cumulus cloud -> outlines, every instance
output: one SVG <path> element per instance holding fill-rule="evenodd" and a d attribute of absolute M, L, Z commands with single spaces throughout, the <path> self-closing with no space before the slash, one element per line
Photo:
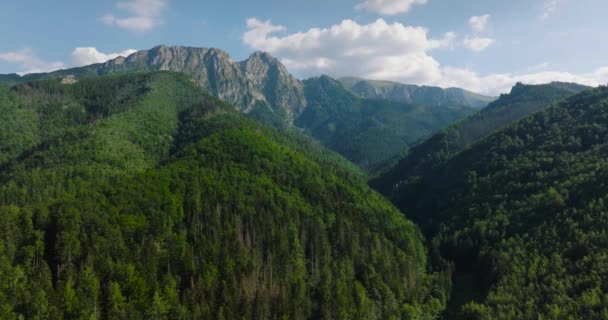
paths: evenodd
<path fill-rule="evenodd" d="M 476 16 L 472 16 L 469 20 L 469 25 L 474 32 L 479 33 L 485 31 L 488 25 L 489 20 L 491 16 L 490 14 L 484 14 L 486 15 Z"/>
<path fill-rule="evenodd" d="M 126 57 L 138 50 L 128 49 L 121 52 L 113 53 L 105 53 L 101 52 L 94 47 L 78 47 L 73 50 L 71 57 L 71 66 L 81 66 L 93 64 L 98 63 L 102 63 L 115 58 L 119 56 Z"/>
<path fill-rule="evenodd" d="M 18 51 L 0 53 L 0 61 L 11 64 L 17 65 L 24 70 L 17 73 L 21 75 L 31 73 L 38 73 L 51 71 L 60 69 L 65 67 L 64 63 L 57 61 L 51 62 L 42 60 L 34 54 L 30 48 L 26 48 Z"/>
<path fill-rule="evenodd" d="M 435 84 L 445 87 L 459 87 L 483 94 L 493 95 L 497 95 L 501 93 L 508 93 L 512 87 L 518 82 L 529 84 L 543 84 L 555 81 L 568 82 L 573 82 L 590 86 L 596 86 L 608 83 L 608 67 L 599 68 L 592 72 L 578 74 L 560 71 L 547 71 L 517 74 L 508 73 L 500 74 L 492 74 L 481 76 L 470 70 L 447 67 L 442 69 L 443 77 Z"/>
<path fill-rule="evenodd" d="M 394 15 L 409 12 L 413 5 L 420 4 L 426 4 L 427 0 L 367 0 L 358 4 L 356 7 L 357 10 L 364 10 L 384 15 Z"/>
<path fill-rule="evenodd" d="M 32 73 L 40 73 L 56 71 L 56 70 L 87 65 L 104 62 L 115 58 L 119 56 L 125 57 L 137 51 L 130 49 L 115 53 L 105 53 L 101 52 L 94 47 L 77 47 L 72 52 L 68 64 L 60 61 L 48 62 L 38 57 L 31 49 L 27 48 L 17 51 L 0 53 L 0 61 L 20 67 L 23 71 L 16 72 L 21 75 Z"/>
<path fill-rule="evenodd" d="M 287 30 L 282 26 L 273 25 L 271 21 L 263 21 L 253 18 L 247 20 L 247 30 L 243 36 L 244 43 L 255 49 L 265 51 L 280 57 L 287 67 L 299 74 L 305 76 L 324 73 L 340 76 L 356 75 L 377 78 L 393 78 L 398 77 L 418 82 L 436 80 L 440 75 L 438 62 L 427 53 L 431 50 L 449 46 L 455 37 L 454 33 L 448 33 L 441 39 L 430 39 L 425 28 L 408 26 L 398 23 L 388 23 L 382 19 L 363 25 L 351 20 L 345 20 L 328 28 L 313 28 L 306 31 L 279 36 L 274 33 Z"/>
<path fill-rule="evenodd" d="M 471 37 L 467 36 L 463 41 L 463 45 L 467 48 L 476 52 L 480 52 L 486 49 L 490 46 L 495 43 L 495 39 L 491 38 L 477 37 Z"/>
<path fill-rule="evenodd" d="M 118 10 L 122 12 L 122 15 L 118 16 L 112 12 L 101 17 L 101 19 L 105 24 L 122 28 L 131 31 L 142 32 L 151 30 L 163 23 L 161 16 L 162 11 L 166 8 L 169 0 L 128 0 L 126 1 L 118 2 L 116 6 Z"/>
<path fill-rule="evenodd" d="M 471 29 L 474 34 L 473 36 L 470 35 L 466 36 L 462 42 L 463 46 L 471 50 L 476 52 L 480 52 L 486 49 L 497 41 L 493 38 L 480 36 L 481 33 L 486 33 L 491 15 L 486 13 L 485 15 L 475 16 L 470 17 L 468 22 Z"/>
<path fill-rule="evenodd" d="M 547 70 L 549 66 L 546 62 L 522 73 L 509 73 L 480 75 L 471 70 L 441 65 L 430 53 L 437 48 L 451 48 L 456 42 L 456 34 L 449 32 L 439 39 L 430 38 L 425 28 L 408 26 L 398 23 L 388 23 L 381 19 L 369 24 L 360 24 L 351 20 L 345 20 L 338 24 L 325 28 L 312 28 L 303 32 L 289 33 L 284 26 L 275 25 L 270 21 L 262 21 L 252 18 L 247 21 L 247 30 L 243 36 L 243 42 L 254 49 L 268 52 L 280 58 L 290 71 L 301 77 L 305 77 L 326 74 L 336 77 L 349 76 L 356 76 L 380 80 L 388 80 L 421 85 L 434 85 L 444 87 L 458 87 L 489 95 L 496 95 L 509 92 L 511 87 L 518 82 L 538 84 L 554 81 L 574 82 L 594 86 L 608 82 L 608 67 L 582 74 Z M 494 43 L 494 39 L 468 36 L 469 46 L 480 50 Z"/>

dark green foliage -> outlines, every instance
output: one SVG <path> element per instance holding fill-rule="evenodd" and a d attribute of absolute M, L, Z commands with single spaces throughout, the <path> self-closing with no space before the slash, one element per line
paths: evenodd
<path fill-rule="evenodd" d="M 443 274 L 428 274 L 425 248 L 418 228 L 363 182 L 351 164 L 291 130 L 276 131 L 243 116 L 196 87 L 187 77 L 169 72 L 100 78 L 66 86 L 55 80 L 25 84 L 2 92 L 2 107 L 10 111 L 20 135 L 7 135 L 9 141 L 0 141 L 0 146 L 14 151 L 3 162 L 0 177 L 0 319 L 373 319 L 434 318 L 444 309 L 449 282 Z"/>
<path fill-rule="evenodd" d="M 484 109 L 477 113 L 442 130 L 427 140 L 411 148 L 406 156 L 386 172 L 371 181 L 371 185 L 384 194 L 390 194 L 393 187 L 401 181 L 405 181 L 446 161 L 456 154 L 480 139 L 503 128 L 516 121 L 550 106 L 554 103 L 588 88 L 577 84 L 555 82 L 544 85 L 524 85 L 520 83 L 513 87 L 510 94 L 501 95 L 499 99 L 491 103 Z"/>
<path fill-rule="evenodd" d="M 393 200 L 432 236 L 433 251 L 442 253 L 446 259 L 455 261 L 457 267 L 474 269 L 490 288 L 485 298 L 465 305 L 461 314 L 468 319 L 605 319 L 608 315 L 608 255 L 606 248 L 608 218 L 608 89 L 603 87 L 580 93 L 555 106 L 535 114 L 483 139 L 446 161 L 400 183 L 393 192 Z"/>
<path fill-rule="evenodd" d="M 377 99 L 361 99 L 343 87 L 339 82 L 323 75 L 323 77 L 305 80 L 305 92 L 308 102 L 308 107 L 300 117 L 296 119 L 295 124 L 320 141 L 329 148 L 339 153 L 368 171 L 375 171 L 402 154 L 402 152 L 420 139 L 474 112 L 471 108 L 461 107 L 427 106 L 413 105 Z"/>

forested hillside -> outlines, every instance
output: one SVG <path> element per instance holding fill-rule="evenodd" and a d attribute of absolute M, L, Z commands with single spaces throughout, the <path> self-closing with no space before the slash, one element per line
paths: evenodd
<path fill-rule="evenodd" d="M 479 112 L 440 131 L 425 141 L 411 148 L 407 154 L 392 167 L 371 182 L 374 187 L 385 194 L 389 194 L 396 185 L 436 166 L 448 160 L 454 155 L 486 136 L 503 128 L 527 116 L 544 109 L 561 100 L 589 88 L 576 84 L 555 82 L 550 84 L 538 85 L 526 85 L 519 83 L 513 87 L 510 93 L 501 95 L 498 99 Z"/>
<path fill-rule="evenodd" d="M 59 80 L 46 80 L 0 89 L 0 118 L 0 230 L 0 319 L 378 319 L 433 318 L 443 310 L 450 282 L 446 274 L 429 274 L 423 239 L 417 227 L 359 179 L 357 169 L 338 156 L 292 131 L 276 131 L 249 119 L 201 90 L 182 74 L 156 73 L 96 78 L 63 85 Z"/>
<path fill-rule="evenodd" d="M 431 238 L 434 259 L 440 260 L 436 253 L 455 263 L 457 269 L 470 269 L 481 282 L 481 290 L 488 290 L 479 300 L 464 305 L 461 315 L 467 319 L 602 319 L 608 317 L 608 301 L 604 293 L 608 291 L 608 255 L 606 251 L 608 198 L 608 88 L 600 87 L 571 97 L 555 106 L 528 117 L 476 143 L 445 162 L 422 171 L 399 184 L 391 198 L 410 218 L 419 223 Z"/>
<path fill-rule="evenodd" d="M 363 99 L 343 87 L 341 83 L 327 76 L 304 80 L 305 92 L 309 107 L 296 119 L 296 125 L 331 149 L 341 154 L 368 171 L 375 172 L 400 157 L 406 149 L 421 139 L 432 134 L 442 128 L 475 112 L 472 108 L 457 106 L 436 106 L 400 103 L 381 99 Z"/>
<path fill-rule="evenodd" d="M 445 89 L 357 79 L 355 84 L 346 80 L 338 81 L 326 76 L 300 81 L 293 77 L 279 60 L 264 52 L 255 52 L 242 62 L 236 62 L 225 52 L 219 49 L 161 45 L 148 50 L 142 50 L 125 57 L 120 57 L 101 63 L 51 72 L 22 75 L 0 75 L 0 90 L 6 90 L 7 86 L 34 81 L 60 79 L 82 81 L 103 76 L 163 71 L 183 72 L 195 83 L 209 91 L 214 96 L 234 106 L 239 111 L 278 128 L 295 126 L 303 129 L 306 134 L 318 140 L 326 147 L 341 154 L 358 165 L 366 171 L 375 173 L 398 160 L 410 146 L 458 120 L 470 115 L 493 99 L 460 89 Z M 392 94 L 368 93 L 356 89 L 364 84 L 384 89 L 391 88 Z M 125 96 L 136 94 L 123 92 Z"/>

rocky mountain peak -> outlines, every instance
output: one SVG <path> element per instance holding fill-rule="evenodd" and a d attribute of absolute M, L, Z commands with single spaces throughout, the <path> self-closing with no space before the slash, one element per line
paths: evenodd
<path fill-rule="evenodd" d="M 281 120 L 289 123 L 303 111 L 306 105 L 302 83 L 291 76 L 283 64 L 271 55 L 260 51 L 255 52 L 242 62 L 235 62 L 225 51 L 214 48 L 203 48 L 159 45 L 149 50 L 138 51 L 126 58 L 117 58 L 104 64 L 95 71 L 99 74 L 126 72 L 136 70 L 151 71 L 160 70 L 182 72 L 192 77 L 194 81 L 221 99 L 233 105 L 242 112 L 248 113 L 261 111 L 256 109 L 262 109 L 263 113 L 270 113 Z"/>

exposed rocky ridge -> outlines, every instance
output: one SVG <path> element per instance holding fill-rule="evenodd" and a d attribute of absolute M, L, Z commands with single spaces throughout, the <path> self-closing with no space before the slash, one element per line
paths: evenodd
<path fill-rule="evenodd" d="M 106 62 L 77 68 L 62 70 L 44 74 L 29 74 L 24 76 L 12 75 L 0 75 L 0 84 L 10 84 L 47 78 L 54 78 L 70 75 L 77 77 L 97 76 L 120 73 L 154 71 L 172 71 L 185 73 L 200 85 L 208 90 L 217 97 L 233 105 L 240 111 L 246 113 L 261 112 L 255 109 L 263 109 L 263 113 L 269 113 L 283 121 L 290 123 L 304 110 L 307 104 L 304 96 L 303 83 L 291 76 L 286 69 L 278 60 L 267 53 L 255 52 L 246 61 L 238 62 L 232 60 L 228 54 L 220 49 L 177 46 L 158 46 L 148 50 L 144 50 L 134 53 L 127 57 L 119 57 Z"/>
<path fill-rule="evenodd" d="M 269 107 L 272 112 L 290 122 L 303 111 L 306 106 L 302 83 L 290 75 L 285 68 L 278 60 L 266 53 L 255 52 L 248 59 L 241 62 L 234 62 L 227 53 L 221 50 L 213 48 L 199 48 L 175 46 L 158 46 L 150 50 L 139 51 L 126 58 L 118 58 L 107 62 L 100 66 L 100 73 L 112 73 L 136 69 L 147 70 L 160 70 L 184 72 L 193 78 L 197 83 L 206 88 L 214 95 L 225 101 L 234 105 L 242 112 L 249 113 L 257 107 Z"/>

